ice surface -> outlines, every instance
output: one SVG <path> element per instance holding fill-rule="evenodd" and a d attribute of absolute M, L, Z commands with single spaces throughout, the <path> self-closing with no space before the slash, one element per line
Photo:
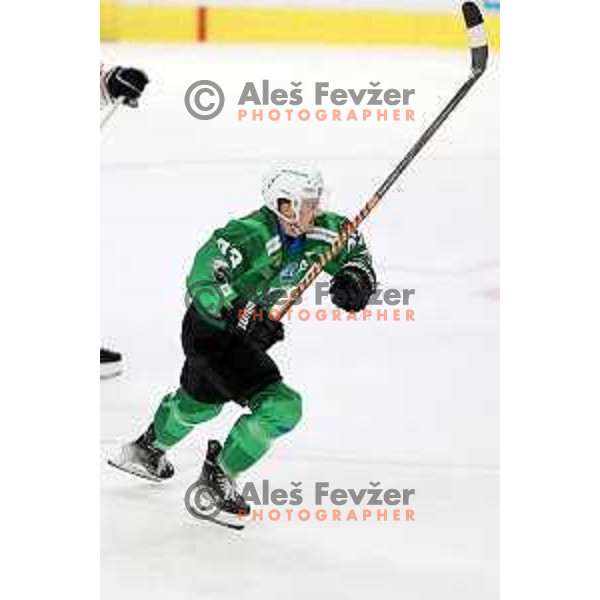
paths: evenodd
<path fill-rule="evenodd" d="M 417 289 L 411 300 L 416 322 L 293 322 L 287 326 L 287 341 L 273 352 L 288 383 L 304 395 L 304 417 L 298 429 L 278 443 L 269 456 L 247 475 L 247 479 L 268 478 L 289 489 L 289 482 L 327 480 L 337 487 L 367 487 L 370 481 L 381 481 L 384 487 L 414 488 L 415 523 L 254 522 L 242 535 L 194 521 L 184 509 L 183 494 L 198 472 L 207 438 L 223 438 L 240 411 L 234 405 L 190 436 L 173 453 L 178 475 L 165 486 L 151 485 L 101 465 L 102 517 L 102 580 L 105 599 L 266 598 L 341 597 L 345 598 L 381 597 L 486 599 L 498 597 L 498 467 L 499 123 L 497 66 L 494 59 L 487 75 L 422 154 L 364 226 L 383 286 Z M 102 330 L 105 342 L 125 353 L 125 375 L 101 384 L 102 461 L 121 442 L 144 429 L 162 395 L 177 384 L 182 357 L 178 337 L 184 306 L 184 278 L 196 250 L 210 232 L 230 218 L 253 210 L 259 202 L 260 177 L 275 159 L 318 159 L 332 192 L 331 207 L 351 215 L 362 204 L 466 75 L 469 59 L 464 54 L 363 49 L 105 45 L 101 55 L 106 62 L 142 66 L 152 79 L 139 111 L 120 110 L 106 128 L 101 142 L 102 178 Z M 284 88 L 292 81 L 329 80 L 338 87 L 366 87 L 369 81 L 381 81 L 384 87 L 416 88 L 417 123 L 238 123 L 233 117 L 235 95 L 246 81 L 268 78 Z M 195 121 L 182 106 L 185 90 L 193 81 L 205 78 L 220 82 L 229 100 L 220 118 L 206 122 Z"/>

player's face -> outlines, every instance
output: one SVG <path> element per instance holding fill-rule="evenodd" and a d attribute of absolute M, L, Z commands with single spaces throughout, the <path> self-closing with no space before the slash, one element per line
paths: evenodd
<path fill-rule="evenodd" d="M 310 198 L 304 200 L 301 204 L 297 221 L 301 229 L 305 232 L 311 229 L 318 212 L 319 206 L 319 198 Z"/>
<path fill-rule="evenodd" d="M 293 207 L 291 202 L 280 202 L 280 211 L 286 218 L 290 220 L 293 224 L 283 221 L 283 225 L 287 235 L 298 236 L 310 230 L 318 213 L 319 205 L 319 198 L 307 198 L 302 201 L 297 215 Z"/>

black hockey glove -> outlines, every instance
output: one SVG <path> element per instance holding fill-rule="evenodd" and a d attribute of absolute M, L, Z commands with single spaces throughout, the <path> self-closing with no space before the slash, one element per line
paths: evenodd
<path fill-rule="evenodd" d="M 353 311 L 357 312 L 363 310 L 367 305 L 369 299 L 375 290 L 375 273 L 368 267 L 349 265 L 342 268 L 333 278 L 329 292 L 332 302 L 340 308 L 346 311 Z"/>
<path fill-rule="evenodd" d="M 138 100 L 149 81 L 147 75 L 141 70 L 134 68 L 117 66 L 113 68 L 107 73 L 105 81 L 108 92 L 112 99 L 116 99 L 121 97 L 125 98 L 124 103 L 128 106 L 136 108 L 138 104 Z"/>
<path fill-rule="evenodd" d="M 259 349 L 266 351 L 277 342 L 284 339 L 284 331 L 283 324 L 279 321 L 275 321 L 270 319 L 266 310 L 251 301 L 242 301 L 234 305 L 225 313 L 225 317 L 228 324 L 228 328 L 231 332 L 244 338 Z"/>

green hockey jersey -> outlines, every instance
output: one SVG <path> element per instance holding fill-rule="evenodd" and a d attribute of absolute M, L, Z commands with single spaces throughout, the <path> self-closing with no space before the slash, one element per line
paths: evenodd
<path fill-rule="evenodd" d="M 209 239 L 198 251 L 186 282 L 188 294 L 200 314 L 216 318 L 211 320 L 217 326 L 221 326 L 218 320 L 223 310 L 229 308 L 235 302 L 251 300 L 268 311 L 276 305 L 300 282 L 310 267 L 331 244 L 348 220 L 340 215 L 330 212 L 324 212 L 317 217 L 311 231 L 297 239 L 284 235 L 275 213 L 264 207 L 240 219 L 231 220 L 225 227 L 216 230 Z M 334 275 L 344 266 L 352 265 L 372 275 L 371 256 L 361 234 L 356 231 L 349 239 L 346 246 L 324 269 L 327 274 Z"/>

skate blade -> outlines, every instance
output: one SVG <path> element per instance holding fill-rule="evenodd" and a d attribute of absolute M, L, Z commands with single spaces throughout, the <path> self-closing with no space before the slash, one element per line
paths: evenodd
<path fill-rule="evenodd" d="M 194 518 L 205 521 L 210 522 L 223 527 L 232 529 L 240 531 L 245 529 L 245 524 L 241 522 L 238 517 L 230 517 L 236 521 L 231 521 L 217 517 L 205 515 L 195 510 Z"/>
<path fill-rule="evenodd" d="M 141 469 L 137 468 L 133 465 L 119 464 L 115 462 L 108 458 L 107 462 L 109 465 L 119 470 L 124 472 L 138 477 L 147 480 L 155 482 L 162 482 L 165 480 L 160 478 L 156 477 Z"/>
<path fill-rule="evenodd" d="M 186 495 L 185 503 L 188 513 L 198 520 L 211 522 L 221 526 L 236 530 L 242 530 L 246 527 L 244 521 L 248 516 L 240 518 L 239 514 L 234 514 L 218 510 L 215 512 L 214 507 L 206 511 L 190 504 Z"/>

